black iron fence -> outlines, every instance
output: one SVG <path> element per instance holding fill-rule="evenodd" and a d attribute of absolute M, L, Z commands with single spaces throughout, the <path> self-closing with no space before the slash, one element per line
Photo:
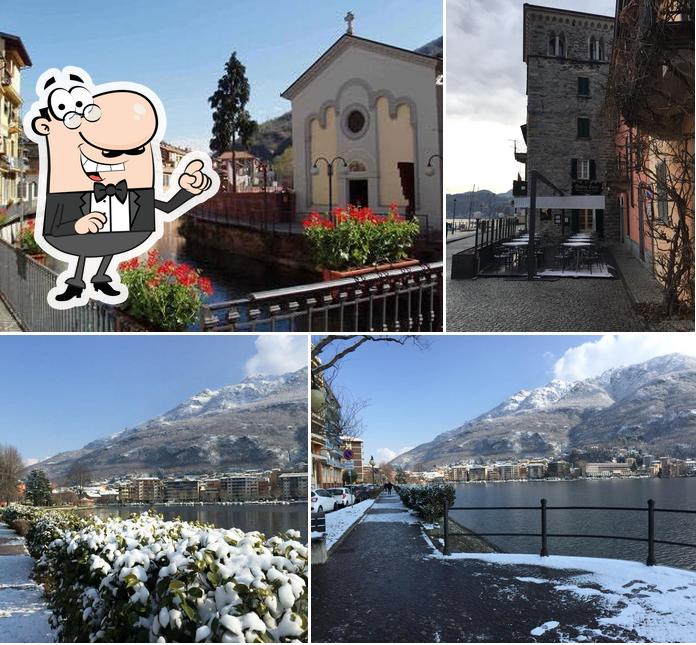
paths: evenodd
<path fill-rule="evenodd" d="M 495 249 L 499 243 L 513 238 L 517 232 L 518 223 L 516 217 L 508 217 L 496 219 L 475 219 L 475 232 L 472 246 L 457 253 L 452 256 L 451 279 L 473 278 L 486 266 L 492 262 Z"/>
<path fill-rule="evenodd" d="M 493 510 L 516 511 L 535 511 L 540 513 L 540 532 L 475 532 L 474 535 L 485 537 L 540 537 L 540 556 L 549 556 L 548 538 L 569 538 L 619 540 L 647 543 L 647 552 L 646 565 L 651 566 L 656 564 L 655 553 L 655 545 L 669 545 L 696 549 L 696 544 L 667 540 L 655 539 L 656 513 L 671 513 L 696 515 L 696 510 L 672 509 L 656 508 L 654 500 L 650 499 L 645 507 L 566 506 L 549 506 L 546 499 L 541 499 L 539 506 L 449 506 L 445 503 L 443 522 L 443 551 L 445 555 L 449 555 L 449 537 L 460 534 L 451 533 L 449 529 L 449 513 L 454 510 L 471 511 L 489 511 Z M 647 513 L 646 537 L 639 537 L 603 534 L 588 534 L 554 533 L 548 532 L 547 517 L 549 511 L 567 511 L 569 510 L 622 512 L 627 511 Z"/>
<path fill-rule="evenodd" d="M 315 532 L 320 533 L 326 533 L 326 520 L 325 515 L 322 511 L 321 513 L 316 513 L 311 515 L 311 530 L 313 534 Z"/>
<path fill-rule="evenodd" d="M 206 305 L 201 309 L 201 330 L 206 331 L 283 331 L 372 332 L 441 331 L 443 327 L 442 281 L 443 263 L 438 262 L 382 272 L 371 273 L 353 277 L 256 293 L 244 298 Z"/>
<path fill-rule="evenodd" d="M 57 274 L 53 271 L 4 241 L 0 239 L 0 295 L 24 329 L 31 331 L 64 332 L 86 332 L 147 331 L 115 307 L 93 301 L 84 306 L 65 310 L 58 310 L 51 307 L 46 300 L 47 292 L 55 286 Z"/>

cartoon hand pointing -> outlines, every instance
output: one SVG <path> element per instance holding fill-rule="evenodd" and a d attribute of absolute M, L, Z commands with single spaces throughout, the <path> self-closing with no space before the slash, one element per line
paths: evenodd
<path fill-rule="evenodd" d="M 197 195 L 209 188 L 213 180 L 203 172 L 203 162 L 199 160 L 194 160 L 189 163 L 179 179 L 179 186 L 192 194 Z"/>

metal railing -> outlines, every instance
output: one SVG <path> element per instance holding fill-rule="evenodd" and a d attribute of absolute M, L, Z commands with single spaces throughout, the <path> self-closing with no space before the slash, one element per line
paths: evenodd
<path fill-rule="evenodd" d="M 326 533 L 326 520 L 325 515 L 322 511 L 321 513 L 313 513 L 311 516 L 311 532 Z"/>
<path fill-rule="evenodd" d="M 206 305 L 201 308 L 201 330 L 206 331 L 323 331 L 361 332 L 441 331 L 443 327 L 442 284 L 443 262 L 438 262 L 329 281 L 255 293 L 245 298 Z"/>
<path fill-rule="evenodd" d="M 655 513 L 676 513 L 696 515 L 696 510 L 672 509 L 655 508 L 655 500 L 649 499 L 645 507 L 614 507 L 592 506 L 549 506 L 546 499 L 540 499 L 540 506 L 449 506 L 445 501 L 443 521 L 443 551 L 444 555 L 449 555 L 449 538 L 453 535 L 465 535 L 458 533 L 450 533 L 449 528 L 449 513 L 454 510 L 475 511 L 508 510 L 525 511 L 538 511 L 540 515 L 540 533 L 520 532 L 472 532 L 474 536 L 489 537 L 537 537 L 541 538 L 540 556 L 545 557 L 549 555 L 548 538 L 568 538 L 621 540 L 647 543 L 648 547 L 646 562 L 648 566 L 656 565 L 655 552 L 655 545 L 659 544 L 692 548 L 696 548 L 696 544 L 667 540 L 655 539 Z M 549 533 L 547 523 L 547 512 L 559 510 L 608 511 L 624 511 L 647 512 L 647 537 L 638 537 L 617 535 L 593 534 Z"/>
<path fill-rule="evenodd" d="M 51 307 L 46 300 L 47 292 L 56 285 L 57 274 L 16 248 L 0 239 L 0 294 L 21 326 L 30 331 L 69 332 L 88 332 L 145 331 L 147 330 L 114 307 L 91 300 L 87 305 L 66 310 L 58 310 Z"/>

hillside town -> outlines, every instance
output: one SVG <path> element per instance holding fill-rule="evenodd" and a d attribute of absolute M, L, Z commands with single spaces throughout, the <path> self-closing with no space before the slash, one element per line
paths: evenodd
<path fill-rule="evenodd" d="M 585 478 L 642 477 L 659 477 L 663 478 L 692 477 L 696 476 L 696 458 L 682 459 L 667 457 L 656 458 L 652 455 L 645 453 L 634 457 L 623 455 L 609 461 L 595 462 L 579 460 L 574 463 L 561 459 L 544 459 L 524 460 L 502 463 L 475 463 L 461 464 L 421 471 L 414 471 L 396 468 L 396 478 L 404 483 L 449 482 L 461 483 L 472 482 L 527 481 L 540 480 L 565 480 Z"/>

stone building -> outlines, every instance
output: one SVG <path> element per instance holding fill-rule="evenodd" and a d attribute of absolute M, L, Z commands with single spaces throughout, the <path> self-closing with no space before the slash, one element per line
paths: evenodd
<path fill-rule="evenodd" d="M 570 231 L 592 231 L 607 239 L 619 239 L 618 209 L 614 200 L 605 199 L 608 195 L 606 179 L 607 169 L 613 158 L 612 125 L 605 113 L 605 92 L 611 55 L 614 17 L 524 4 L 523 59 L 527 66 L 527 123 L 521 127 L 527 147 L 526 153 L 516 152 L 516 159 L 526 165 L 527 181 L 532 170 L 539 172 L 564 193 L 563 197 L 552 197 L 554 192 L 540 181 L 537 188 L 537 231 L 549 237 L 558 237 Z M 529 197 L 519 189 L 514 191 L 517 209 L 529 207 Z"/>
<path fill-rule="evenodd" d="M 370 207 L 374 212 L 385 213 L 391 203 L 397 203 L 401 213 L 410 212 L 419 217 L 423 231 L 426 224 L 432 233 L 442 228 L 441 161 L 432 155 L 441 155 L 442 119 L 442 57 L 409 50 L 355 36 L 350 28 L 283 92 L 282 96 L 292 102 L 292 124 L 294 179 L 297 212 L 301 214 L 313 211 L 326 212 L 332 206 L 351 204 Z M 334 165 L 331 181 L 322 157 L 329 161 L 339 157 Z"/>

